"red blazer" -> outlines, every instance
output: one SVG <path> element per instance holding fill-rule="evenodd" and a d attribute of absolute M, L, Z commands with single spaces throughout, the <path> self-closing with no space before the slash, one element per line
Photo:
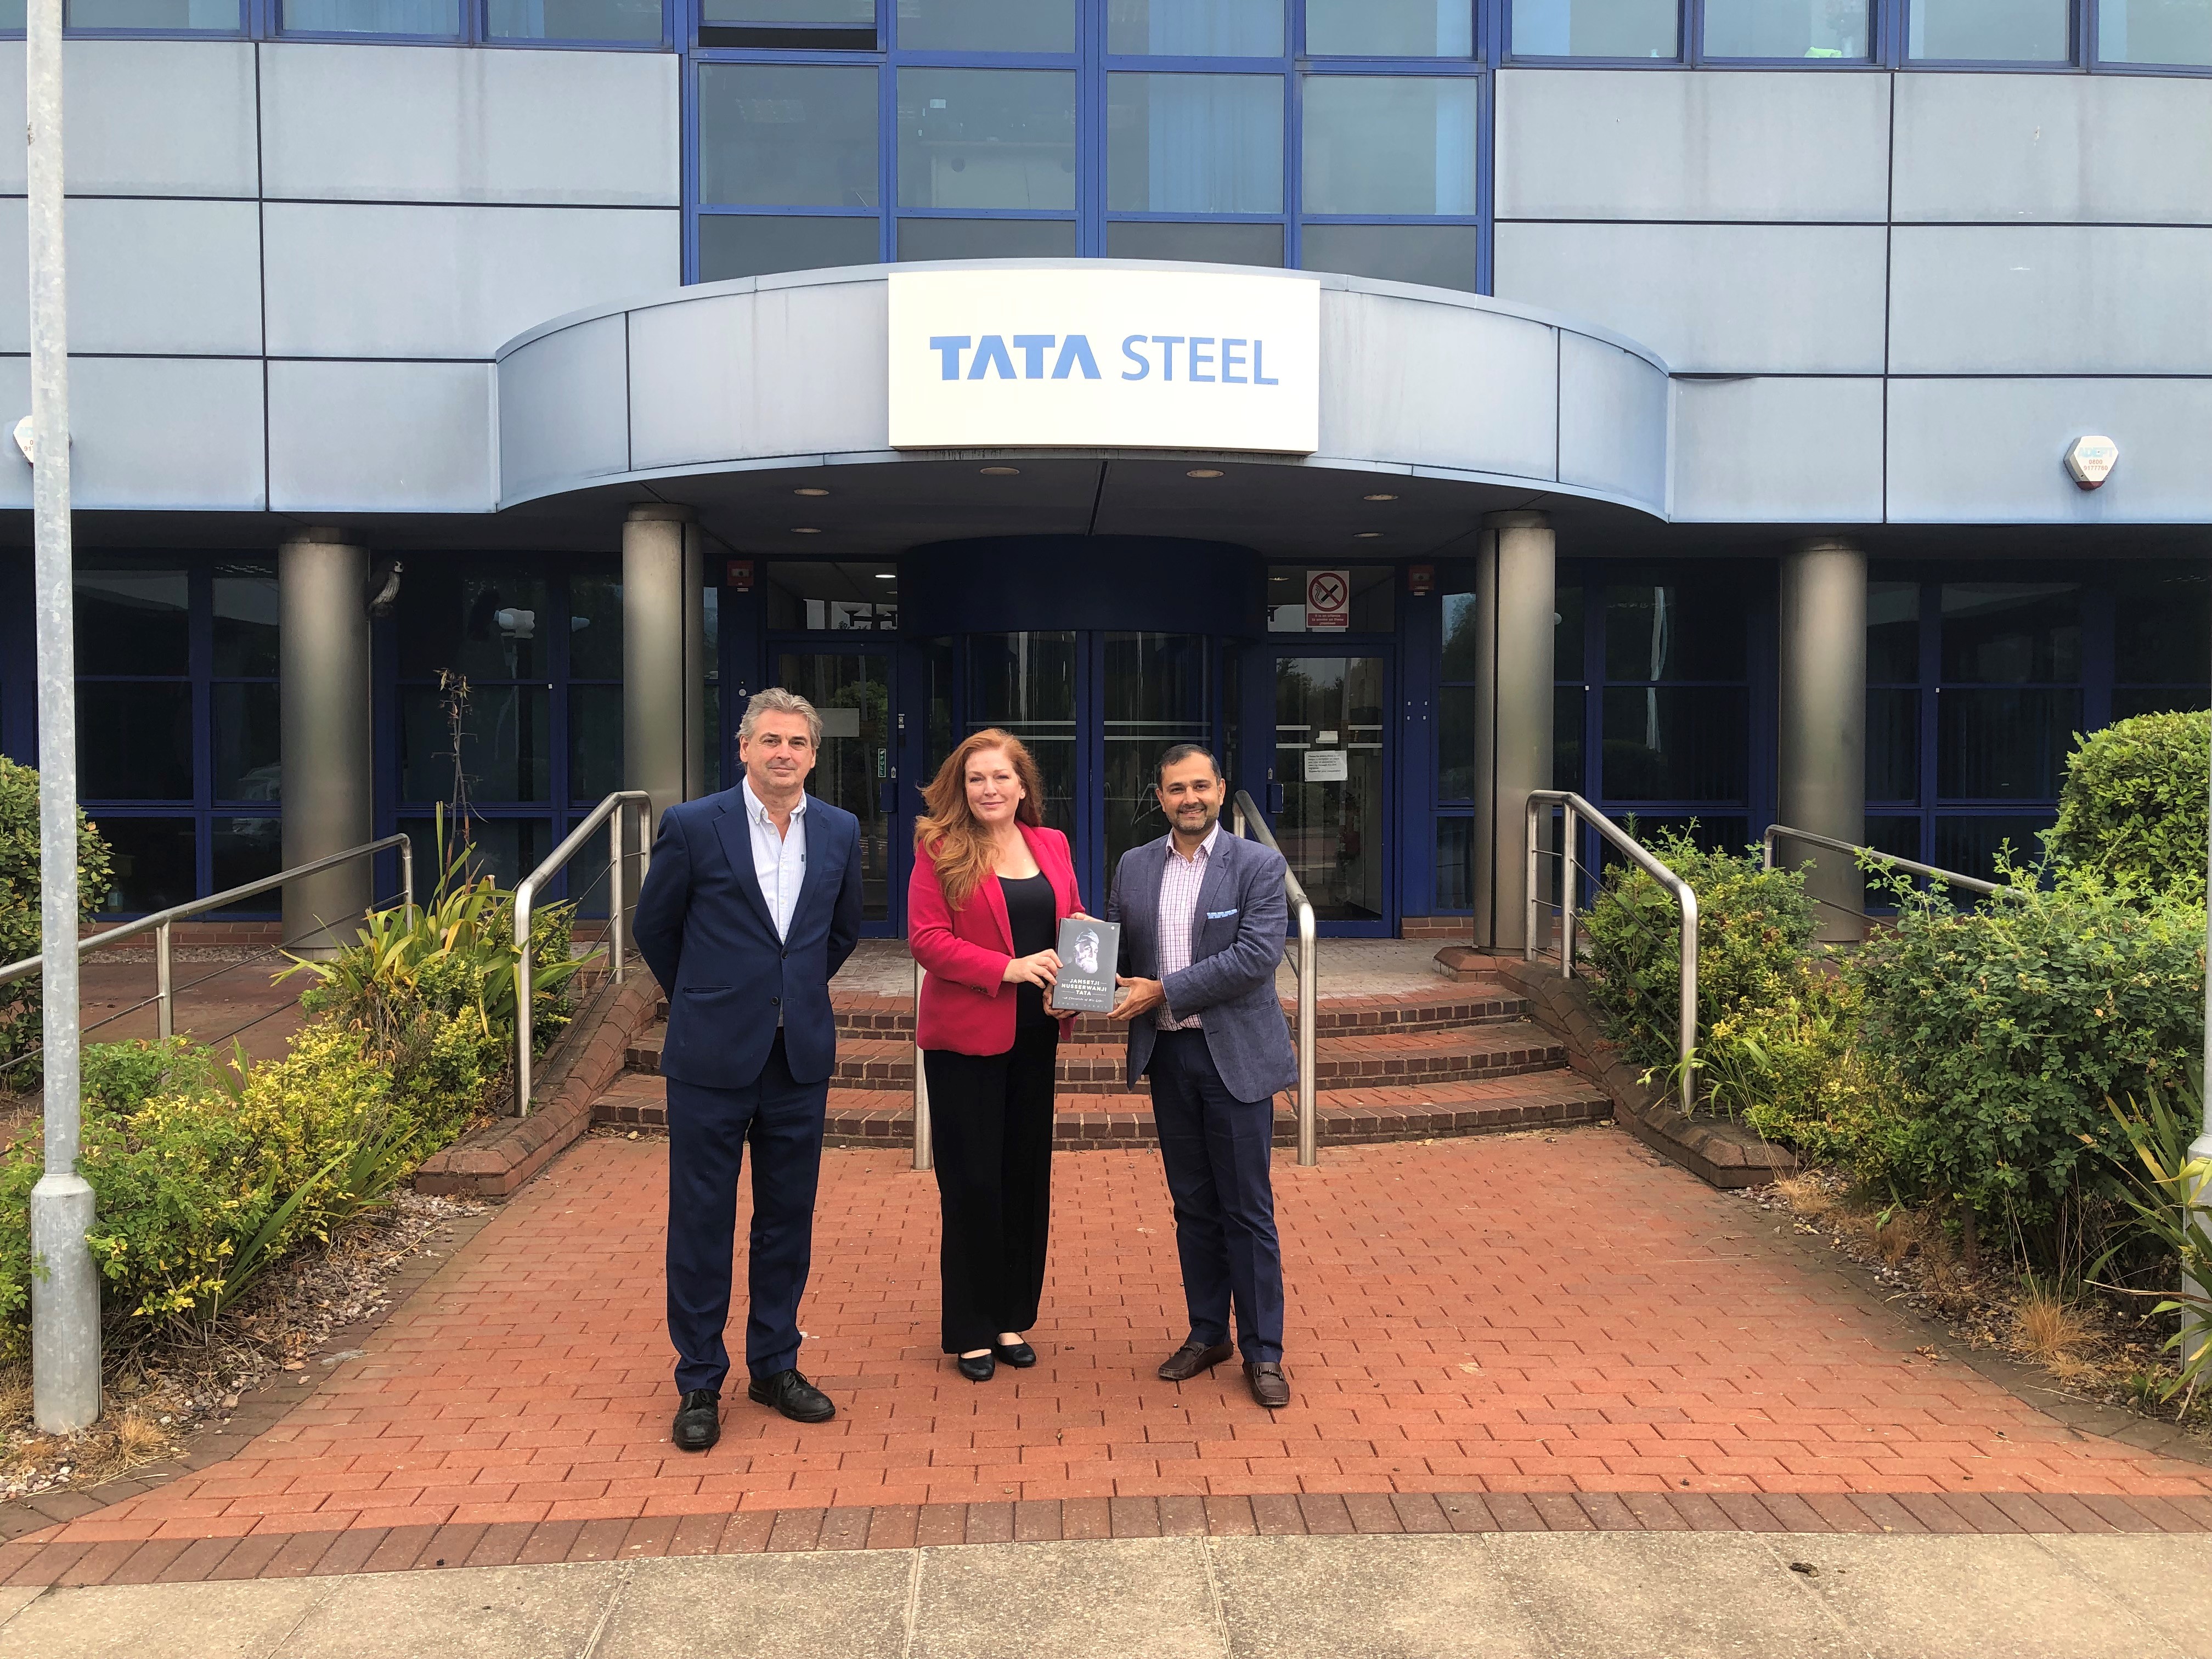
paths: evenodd
<path fill-rule="evenodd" d="M 987 877 L 957 912 L 949 907 L 932 858 L 917 848 L 910 880 L 908 911 L 911 953 L 927 971 L 918 1012 L 918 1040 L 921 1047 L 975 1055 L 1003 1054 L 1013 1047 L 1018 987 L 1005 982 L 1004 969 L 1015 955 L 1003 892 L 995 877 Z M 1058 830 L 1019 825 L 1033 857 L 1054 890 L 1055 922 L 1082 908 L 1068 842 Z M 1063 1038 L 1073 1021 L 1070 1015 L 1060 1022 Z"/>

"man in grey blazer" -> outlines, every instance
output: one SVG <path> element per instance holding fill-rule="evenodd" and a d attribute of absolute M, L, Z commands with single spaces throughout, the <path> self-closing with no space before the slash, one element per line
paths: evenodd
<path fill-rule="evenodd" d="M 1274 986 L 1286 933 L 1285 861 L 1272 848 L 1223 833 L 1218 822 L 1226 787 L 1212 756 L 1199 744 L 1176 744 L 1159 761 L 1155 792 L 1171 827 L 1168 836 L 1126 853 L 1115 874 L 1107 918 L 1122 924 L 1121 986 L 1127 992 L 1110 1017 L 1128 1022 L 1127 1077 L 1147 1077 L 1174 1214 L 1189 1320 L 1188 1340 L 1158 1369 L 1163 1380 L 1183 1382 L 1228 1359 L 1231 1304 L 1249 1385 L 1262 1407 L 1285 1407 L 1291 1395 L 1281 1362 L 1285 1297 L 1270 1176 L 1274 1095 L 1296 1083 L 1296 1057 Z"/>

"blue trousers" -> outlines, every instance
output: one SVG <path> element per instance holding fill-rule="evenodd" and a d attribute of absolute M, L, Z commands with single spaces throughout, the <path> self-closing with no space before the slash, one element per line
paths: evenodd
<path fill-rule="evenodd" d="M 1239 1345 L 1246 1361 L 1280 1362 L 1285 1304 L 1280 1252 L 1273 1206 L 1270 1165 L 1273 1124 L 1273 1101 L 1243 1102 L 1231 1093 L 1214 1066 L 1202 1030 L 1159 1032 L 1148 1071 L 1154 1115 L 1174 1215 L 1192 1340 L 1210 1346 L 1227 1341 L 1233 1304 Z"/>
<path fill-rule="evenodd" d="M 665 1085 L 670 1142 L 666 1266 L 668 1325 L 678 1358 L 674 1378 L 679 1392 L 721 1389 L 732 1364 L 724 1340 L 731 1304 L 737 1190 L 746 1144 L 751 1144 L 753 1205 L 748 1261 L 749 1314 L 744 1352 L 750 1376 L 761 1379 L 795 1367 L 800 1342 L 797 1312 L 811 1268 L 812 1230 L 825 1120 L 827 1081 L 800 1085 L 791 1078 L 780 1030 L 759 1077 L 746 1088 L 722 1089 L 668 1079 Z"/>

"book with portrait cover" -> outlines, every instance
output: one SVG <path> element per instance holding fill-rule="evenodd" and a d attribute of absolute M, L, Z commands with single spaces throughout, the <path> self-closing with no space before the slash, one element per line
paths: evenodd
<path fill-rule="evenodd" d="M 1103 1012 L 1110 1011 L 1115 1001 L 1120 925 L 1076 916 L 1061 921 L 1056 949 L 1062 963 L 1049 1002 L 1052 1008 L 1072 1012 Z"/>

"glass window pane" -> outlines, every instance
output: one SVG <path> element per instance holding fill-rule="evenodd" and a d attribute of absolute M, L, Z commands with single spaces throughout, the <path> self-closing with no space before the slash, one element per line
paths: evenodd
<path fill-rule="evenodd" d="M 1473 78 L 1340 76 L 1308 77 L 1304 90 L 1304 211 L 1318 214 L 1472 215 L 1476 211 L 1475 164 L 1478 85 Z"/>
<path fill-rule="evenodd" d="M 1908 52 L 1911 58 L 1962 61 L 2070 62 L 2069 0 L 1911 0 Z"/>
<path fill-rule="evenodd" d="M 1677 0 L 1513 0 L 1511 50 L 1517 56 L 1672 58 L 1679 56 Z"/>
<path fill-rule="evenodd" d="M 76 689 L 79 791 L 88 800 L 190 800 L 194 797 L 191 685 L 186 683 L 80 682 Z"/>
<path fill-rule="evenodd" d="M 822 562 L 769 563 L 765 568 L 764 597 L 769 627 L 780 631 L 896 631 L 898 626 L 898 587 L 896 565 Z"/>
<path fill-rule="evenodd" d="M 1437 700 L 1438 781 L 1437 799 L 1445 802 L 1473 799 L 1476 778 L 1476 688 L 1470 686 L 1449 686 L 1439 690 Z"/>
<path fill-rule="evenodd" d="M 2119 572 L 2115 583 L 2116 635 L 2115 658 L 2117 678 L 2125 682 L 2204 687 L 2212 678 L 2212 579 L 2202 568 L 2154 566 Z"/>
<path fill-rule="evenodd" d="M 189 672 L 189 579 L 183 571 L 79 571 L 74 579 L 76 670 L 79 674 L 181 675 Z"/>
<path fill-rule="evenodd" d="M 975 635 L 969 641 L 969 730 L 997 726 L 1020 738 L 1036 760 L 1046 793 L 1041 810 L 1047 824 L 1073 836 L 1075 828 L 1073 807 L 1078 749 L 1075 698 L 1076 635 L 1056 631 Z"/>
<path fill-rule="evenodd" d="M 658 42 L 663 36 L 660 0 L 489 0 L 487 16 L 489 33 L 495 39 Z"/>
<path fill-rule="evenodd" d="M 543 820 L 471 817 L 467 827 L 472 872 L 477 878 L 489 873 L 501 888 L 509 889 L 536 868 L 551 850 L 550 824 Z M 428 815 L 399 818 L 395 828 L 413 836 L 418 884 L 435 879 L 435 819 Z M 587 862 L 572 862 L 567 872 L 574 890 L 586 889 L 596 873 L 604 889 L 605 862 L 603 855 L 595 871 Z M 447 821 L 449 854 L 453 844 L 453 824 L 449 816 Z M 579 860 L 589 860 L 588 852 L 579 855 Z"/>
<path fill-rule="evenodd" d="M 1869 690 L 1865 757 L 1866 799 L 1876 802 L 1914 802 L 1919 799 L 1919 693 L 1914 690 L 1880 689 Z"/>
<path fill-rule="evenodd" d="M 1931 862 L 1937 867 L 1988 880 L 1997 879 L 1996 855 L 2008 844 L 2013 864 L 2031 863 L 2040 857 L 2044 849 L 2039 833 L 2054 824 L 2056 813 L 1990 817 L 1939 817 L 1935 824 L 1935 855 Z"/>
<path fill-rule="evenodd" d="M 2073 683 L 2081 678 L 2080 589 L 2074 584 L 1976 582 L 1946 584 L 1942 590 L 1942 672 L 1945 684 Z"/>
<path fill-rule="evenodd" d="M 572 685 L 568 694 L 569 796 L 574 803 L 595 803 L 623 786 L 623 726 L 622 688 L 610 685 Z"/>
<path fill-rule="evenodd" d="M 1469 911 L 1472 907 L 1474 836 L 1474 820 L 1464 817 L 1439 817 L 1436 825 L 1434 907 L 1437 913 Z"/>
<path fill-rule="evenodd" d="M 112 849 L 112 885 L 100 908 L 106 915 L 143 915 L 198 897 L 195 821 L 189 818 L 140 818 L 117 816 L 97 819 L 97 826 Z"/>
<path fill-rule="evenodd" d="M 281 799 L 281 741 L 279 686 L 271 682 L 216 683 L 210 689 L 214 799 L 224 801 L 277 801 Z"/>
<path fill-rule="evenodd" d="M 623 674 L 622 581 L 615 575 L 578 575 L 568 583 L 569 677 L 574 679 L 619 681 Z M 713 641 L 709 641 L 708 659 L 713 659 Z"/>
<path fill-rule="evenodd" d="M 1867 678 L 1870 684 L 1917 683 L 1919 678 L 1919 618 L 1920 584 L 1911 582 L 1870 581 L 1868 589 Z"/>
<path fill-rule="evenodd" d="M 2156 713 L 2193 712 L 2212 708 L 2212 688 L 2201 683 L 2194 686 L 2115 688 L 2112 700 L 2112 717 L 2115 721 L 2142 714 Z"/>
<path fill-rule="evenodd" d="M 1284 232 L 1280 225 L 1223 222 L 1179 223 L 1145 221 L 1116 221 L 1107 226 L 1107 252 L 1109 258 L 1177 260 L 1191 262 L 1279 267 L 1283 264 Z"/>
<path fill-rule="evenodd" d="M 431 678 L 441 669 L 455 669 L 474 681 L 538 678 L 548 671 L 539 623 L 550 617 L 550 587 L 542 577 L 465 567 L 418 565 L 408 571 L 398 602 L 399 673 L 405 678 Z"/>
<path fill-rule="evenodd" d="M 1578 685 L 1554 687 L 1553 775 L 1551 787 L 1590 795 L 1596 793 L 1597 785 L 1585 776 L 1584 736 L 1588 696 L 1585 688 Z"/>
<path fill-rule="evenodd" d="M 875 217 L 830 217 L 742 216 L 702 213 L 697 217 L 698 281 L 705 283 L 779 272 L 878 263 L 880 256 L 880 222 Z"/>
<path fill-rule="evenodd" d="M 1275 76 L 1120 73 L 1108 76 L 1108 204 L 1110 210 L 1232 214 L 1275 213 L 1281 210 L 1283 168 L 1283 81 Z"/>
<path fill-rule="evenodd" d="M 902 262 L 968 258 L 1075 257 L 1077 232 L 1073 220 L 1011 219 L 902 219 L 897 225 L 897 257 Z"/>
<path fill-rule="evenodd" d="M 870 66 L 710 64 L 701 66 L 699 102 L 701 199 L 708 204 L 874 207 L 878 202 L 877 71 Z"/>
<path fill-rule="evenodd" d="M 1068 70 L 905 69 L 898 72 L 898 190 L 902 206 L 958 209 L 1072 210 L 1075 204 L 1075 76 Z"/>
<path fill-rule="evenodd" d="M 1152 633 L 1107 633 L 1103 638 L 1105 864 L 1110 872 L 1127 849 L 1167 833 L 1169 827 L 1153 790 L 1159 755 L 1172 743 L 1197 742 L 1211 749 L 1205 640 L 1203 635 Z"/>
<path fill-rule="evenodd" d="M 1937 791 L 1942 800 L 2057 800 L 2072 736 L 2081 727 L 2081 698 L 2078 691 L 1948 689 L 1938 696 Z"/>
<path fill-rule="evenodd" d="M 1305 269 L 1472 291 L 1477 287 L 1480 233 L 1476 226 L 1309 224 L 1303 228 L 1301 265 Z"/>
<path fill-rule="evenodd" d="M 1866 844 L 1878 850 L 1918 862 L 1927 862 L 1922 846 L 1922 819 L 1917 816 L 1884 817 L 1870 815 L 1865 820 Z M 1877 908 L 1886 908 L 1879 894 L 1869 894 Z"/>
<path fill-rule="evenodd" d="M 1473 54 L 1473 7 L 1468 0 L 1306 0 L 1305 47 L 1310 54 L 1382 57 L 1466 57 Z"/>
<path fill-rule="evenodd" d="M 210 821 L 211 892 L 222 892 L 277 873 L 282 868 L 282 821 L 275 817 L 216 817 Z M 216 917 L 279 915 L 281 911 L 281 892 L 273 890 L 208 913 Z"/>
<path fill-rule="evenodd" d="M 1746 618 L 1740 583 L 1701 581 L 1609 584 L 1606 589 L 1606 674 L 1611 681 L 1734 681 L 1745 677 Z"/>
<path fill-rule="evenodd" d="M 1368 566 L 1332 569 L 1305 567 L 1270 567 L 1267 576 L 1267 627 L 1270 633 L 1390 632 L 1395 627 L 1395 569 L 1390 567 Z M 1349 576 L 1350 595 L 1346 629 L 1308 629 L 1307 599 L 1317 578 Z"/>
<path fill-rule="evenodd" d="M 458 9 L 452 0 L 283 0 L 282 9 L 283 27 L 288 31 L 441 37 L 454 36 L 459 33 Z"/>
<path fill-rule="evenodd" d="M 1075 48 L 1074 0 L 896 0 L 896 45 L 906 51 L 985 51 L 995 52 L 1073 52 Z"/>
<path fill-rule="evenodd" d="M 1747 694 L 1738 688 L 1613 688 L 1604 692 L 1602 790 L 1609 800 L 1733 801 L 1744 799 L 1747 788 Z"/>
<path fill-rule="evenodd" d="M 2098 54 L 2102 62 L 2212 66 L 2212 0 L 2100 0 Z"/>
<path fill-rule="evenodd" d="M 1866 59 L 1870 51 L 1869 0 L 1705 0 L 1704 50 L 1711 58 Z"/>
<path fill-rule="evenodd" d="M 1479 653 L 1477 595 L 1473 590 L 1472 574 L 1465 566 L 1452 573 L 1442 601 L 1443 623 L 1442 678 L 1446 681 L 1473 681 L 1476 677 Z"/>
<path fill-rule="evenodd" d="M 1581 679 L 1585 672 L 1585 636 L 1583 619 L 1583 588 L 1579 582 L 1560 582 L 1555 589 L 1554 612 L 1554 678 L 1559 680 Z"/>
<path fill-rule="evenodd" d="M 242 28 L 241 8 L 237 0 L 67 0 L 65 14 L 67 24 L 73 28 L 179 31 L 210 31 L 238 32 Z M 444 33 L 455 32 L 449 19 Z M 23 27 L 19 15 L 13 27 Z"/>
<path fill-rule="evenodd" d="M 1279 57 L 1283 52 L 1283 0 L 1108 0 L 1108 49 L 1110 53 L 1136 55 L 1237 56 Z"/>
<path fill-rule="evenodd" d="M 550 796 L 550 691 L 543 686 L 473 686 L 462 723 L 460 750 L 471 800 L 486 803 L 546 800 Z M 445 702 L 435 686 L 402 687 L 399 730 L 400 799 L 412 803 L 451 800 L 453 792 L 453 746 Z"/>
<path fill-rule="evenodd" d="M 875 0 L 704 0 L 702 21 L 720 23 L 866 26 L 872 29 L 875 21 Z"/>
<path fill-rule="evenodd" d="M 276 676 L 279 671 L 279 618 L 277 583 L 273 574 L 218 574 L 213 579 L 214 644 L 214 672 L 219 676 Z"/>

